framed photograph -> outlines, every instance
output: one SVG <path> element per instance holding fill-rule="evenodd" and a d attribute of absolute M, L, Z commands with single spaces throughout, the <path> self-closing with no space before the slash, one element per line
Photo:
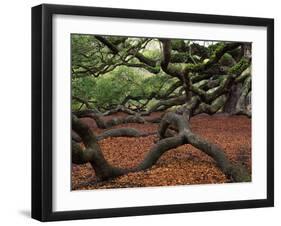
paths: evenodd
<path fill-rule="evenodd" d="M 41 221 L 47 221 L 127 216 L 247 208 L 270 207 L 274 204 L 274 19 L 152 11 L 43 4 L 32 8 L 32 217 Z"/>

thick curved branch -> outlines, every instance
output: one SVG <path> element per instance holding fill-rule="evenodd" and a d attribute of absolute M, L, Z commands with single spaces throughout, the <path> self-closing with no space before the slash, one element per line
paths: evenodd
<path fill-rule="evenodd" d="M 183 70 L 182 72 L 182 69 L 181 64 L 174 64 L 170 63 L 171 59 L 171 40 L 167 39 L 161 39 L 162 44 L 163 48 L 163 58 L 161 62 L 161 67 L 164 72 L 174 77 L 176 77 L 180 79 L 181 80 Z"/>
<path fill-rule="evenodd" d="M 84 160 L 84 153 L 82 147 L 76 142 L 72 140 L 72 163 L 77 164 L 84 164 L 88 162 L 85 158 Z"/>
<path fill-rule="evenodd" d="M 206 91 L 205 91 L 200 87 L 193 85 L 191 85 L 191 91 L 200 96 L 205 103 L 209 103 L 224 93 L 227 92 L 230 86 L 232 81 L 234 80 L 234 76 L 230 75 L 226 75 L 221 78 L 219 86 L 209 89 Z"/>
<path fill-rule="evenodd" d="M 80 148 L 80 150 L 77 145 L 74 145 L 74 151 L 72 148 L 72 158 L 76 163 L 83 162 L 90 162 L 92 166 L 95 171 L 97 177 L 101 180 L 105 180 L 114 177 L 119 176 L 124 174 L 122 169 L 117 168 L 110 165 L 104 157 L 99 145 L 97 142 L 97 138 L 90 128 L 86 125 L 79 121 L 79 120 L 76 116 L 72 116 L 72 127 L 74 131 L 78 133 L 82 140 L 86 148 L 84 150 Z"/>
<path fill-rule="evenodd" d="M 243 82 L 247 77 L 251 76 L 251 66 L 247 67 L 235 80 L 235 82 L 240 83 L 238 82 Z"/>
<path fill-rule="evenodd" d="M 122 112 L 126 113 L 130 115 L 135 115 L 138 113 L 124 106 L 123 105 L 125 104 L 121 103 L 123 104 L 121 105 L 119 105 L 115 108 L 102 113 L 100 114 L 104 116 L 105 116 L 113 114 L 118 112 Z"/>
<path fill-rule="evenodd" d="M 226 95 L 222 95 L 218 97 L 209 104 L 203 102 L 199 104 L 198 108 L 194 110 L 194 115 L 202 113 L 206 113 L 210 115 L 214 114 L 220 110 L 221 109 L 222 109 L 225 104 L 227 100 L 227 96 Z"/>
<path fill-rule="evenodd" d="M 141 132 L 133 128 L 116 128 L 118 129 L 114 129 L 108 130 L 97 136 L 97 140 L 99 141 L 105 139 L 109 137 L 142 137 L 156 134 L 155 132 L 151 133 L 147 133 Z"/>
<path fill-rule="evenodd" d="M 163 154 L 171 149 L 176 148 L 179 146 L 184 144 L 184 140 L 182 136 L 173 136 L 175 137 L 171 137 L 163 139 L 156 143 L 147 154 L 144 159 L 137 167 L 132 170 L 133 172 L 143 170 L 145 170 L 153 166 L 157 161 Z"/>
<path fill-rule="evenodd" d="M 213 158 L 216 162 L 218 166 L 226 175 L 230 177 L 235 181 L 250 181 L 250 176 L 246 169 L 242 167 L 231 164 L 224 152 L 224 151 L 217 146 L 205 140 L 199 136 L 193 133 L 188 125 L 186 117 L 174 114 L 175 113 L 167 113 L 163 118 L 160 125 L 159 134 L 160 139 L 165 137 L 166 131 L 171 125 L 173 128 L 178 130 L 178 135 L 181 135 L 184 142 L 190 144 L 203 152 Z"/>
<path fill-rule="evenodd" d="M 236 181 L 248 181 L 250 178 L 247 172 L 243 168 L 235 166 L 231 164 L 222 150 L 218 147 L 208 142 L 191 132 L 190 127 L 189 129 L 187 118 L 170 112 L 165 115 L 160 123 L 159 132 L 159 136 L 160 140 L 155 144 L 147 154 L 143 161 L 140 162 L 136 167 L 125 169 L 115 167 L 111 165 L 106 161 L 100 148 L 97 142 L 97 138 L 91 130 L 74 116 L 72 118 L 72 129 L 80 135 L 86 148 L 83 150 L 74 143 L 73 145 L 72 154 L 73 162 L 80 163 L 90 162 L 95 171 L 98 178 L 104 180 L 126 174 L 130 172 L 134 172 L 147 169 L 154 165 L 161 156 L 167 151 L 183 144 L 191 144 L 213 158 L 224 173 Z M 175 136 L 166 138 L 165 136 L 166 132 L 171 126 L 179 132 Z"/>
<path fill-rule="evenodd" d="M 85 112 L 84 114 L 80 114 L 76 115 L 80 118 L 84 117 L 88 117 L 94 119 L 98 127 L 98 128 L 105 129 L 122 124 L 133 123 L 145 123 L 146 121 L 144 118 L 139 115 L 130 115 L 123 118 L 113 118 L 109 120 L 103 120 L 101 116 L 98 114 Z"/>
<path fill-rule="evenodd" d="M 162 111 L 167 109 L 173 106 L 180 105 L 184 104 L 186 101 L 186 96 L 184 95 L 181 96 L 172 98 L 165 100 L 161 100 L 154 105 L 149 109 L 149 112 Z"/>

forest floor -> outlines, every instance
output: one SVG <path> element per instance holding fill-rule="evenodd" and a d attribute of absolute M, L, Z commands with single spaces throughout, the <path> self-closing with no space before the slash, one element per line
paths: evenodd
<path fill-rule="evenodd" d="M 164 153 L 153 167 L 147 170 L 128 174 L 105 182 L 96 182 L 95 173 L 90 164 L 78 165 L 72 164 L 72 190 L 111 188 L 157 186 L 196 184 L 225 183 L 230 182 L 220 170 L 212 159 L 201 151 L 189 145 L 184 145 Z M 222 114 L 218 114 L 211 116 L 203 114 L 191 118 L 191 128 L 193 132 L 198 134 L 209 141 L 221 147 L 232 162 L 242 164 L 251 172 L 251 119 L 244 116 L 230 116 Z M 137 165 L 154 144 L 157 139 L 157 134 L 145 137 L 133 138 L 128 137 L 108 138 L 99 142 L 106 159 L 114 166 L 123 167 L 132 167 Z M 140 124 L 131 123 L 117 126 L 112 128 L 128 127 L 135 128 L 144 132 L 155 132 L 158 128 L 158 124 L 154 123 Z M 97 127 L 93 119 L 87 118 L 81 119 L 90 126 L 96 134 L 103 131 Z M 109 119 L 113 117 L 124 117 L 123 113 L 118 113 L 114 115 L 105 117 L 105 119 Z M 158 117 L 160 113 L 154 113 L 151 117 Z"/>

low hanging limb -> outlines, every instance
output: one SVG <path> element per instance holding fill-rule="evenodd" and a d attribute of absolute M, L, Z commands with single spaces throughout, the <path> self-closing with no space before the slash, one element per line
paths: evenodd
<path fill-rule="evenodd" d="M 95 171 L 96 175 L 99 180 L 105 180 L 126 174 L 130 172 L 135 172 L 148 169 L 153 166 L 164 153 L 174 148 L 176 148 L 184 144 L 190 144 L 202 151 L 214 159 L 219 167 L 228 177 L 237 182 L 241 182 L 250 181 L 250 176 L 246 170 L 241 166 L 236 166 L 230 163 L 225 154 L 219 147 L 208 142 L 191 131 L 186 115 L 179 115 L 175 113 L 169 112 L 162 118 L 158 132 L 159 140 L 150 150 L 145 157 L 136 167 L 130 168 L 120 168 L 110 165 L 105 158 L 98 143 L 99 137 L 94 134 L 89 127 L 84 124 L 75 116 L 72 117 L 72 127 L 75 132 L 79 134 L 86 148 L 82 149 L 75 141 L 72 146 L 72 162 L 78 164 L 90 163 Z M 171 127 L 178 132 L 171 137 L 169 131 L 170 126 Z"/>
<path fill-rule="evenodd" d="M 137 123 L 141 124 L 146 123 L 159 123 L 161 119 L 160 117 L 154 118 L 144 118 L 143 116 L 149 115 L 150 114 L 149 112 L 140 114 L 136 113 L 133 115 L 129 115 L 125 117 L 121 118 L 118 117 L 107 120 L 102 119 L 102 117 L 103 115 L 95 111 L 91 110 L 83 110 L 85 111 L 73 112 L 73 114 L 79 118 L 88 117 L 88 118 L 92 118 L 96 123 L 98 128 L 103 129 L 107 129 L 118 125 L 132 123 Z"/>
<path fill-rule="evenodd" d="M 97 140 L 99 141 L 105 139 L 109 137 L 143 137 L 153 135 L 158 133 L 154 132 L 151 132 L 147 133 L 138 131 L 137 129 L 131 128 L 117 128 L 115 129 L 111 129 L 104 132 L 97 136 Z"/>
<path fill-rule="evenodd" d="M 123 118 L 113 118 L 107 121 L 103 120 L 102 117 L 97 114 L 93 112 L 86 112 L 82 114 L 81 112 L 75 115 L 79 117 L 79 118 L 86 117 L 88 117 L 94 119 L 98 127 L 98 128 L 105 129 L 122 124 L 131 123 L 141 123 L 141 124 L 146 122 L 146 120 L 142 117 L 138 115 L 130 115 Z"/>
<path fill-rule="evenodd" d="M 107 130 L 100 134 L 96 136 L 98 142 L 109 137 L 144 137 L 157 134 L 156 132 L 146 132 L 148 133 L 138 131 L 137 129 L 131 128 L 115 128 L 117 129 L 113 129 Z M 82 140 L 81 138 L 76 132 L 72 131 L 72 140 L 79 143 L 83 141 Z"/>

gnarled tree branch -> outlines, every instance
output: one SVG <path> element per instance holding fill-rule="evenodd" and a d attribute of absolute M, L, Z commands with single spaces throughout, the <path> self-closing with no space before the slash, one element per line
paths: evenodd
<path fill-rule="evenodd" d="M 202 138 L 192 132 L 188 125 L 187 117 L 186 117 L 170 112 L 165 115 L 162 120 L 159 127 L 159 140 L 151 149 L 140 163 L 136 167 L 130 168 L 118 168 L 111 165 L 105 159 L 98 143 L 98 138 L 86 125 L 79 121 L 79 119 L 74 116 L 72 118 L 72 127 L 81 137 L 86 148 L 84 150 L 74 143 L 72 151 L 72 156 L 73 162 L 80 164 L 82 163 L 90 162 L 95 171 L 97 176 L 100 180 L 104 180 L 126 174 L 130 172 L 134 172 L 147 169 L 154 165 L 157 161 L 165 152 L 184 144 L 190 144 L 202 151 L 214 159 L 221 170 L 235 181 L 249 181 L 250 178 L 246 170 L 241 167 L 235 166 L 231 164 L 222 150 L 217 146 L 206 141 Z M 174 136 L 170 137 L 166 137 L 166 131 L 171 126 L 179 132 Z"/>

